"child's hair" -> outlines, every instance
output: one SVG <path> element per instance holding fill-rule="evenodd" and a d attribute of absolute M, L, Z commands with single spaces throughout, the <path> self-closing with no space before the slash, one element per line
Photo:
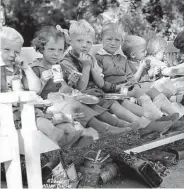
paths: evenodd
<path fill-rule="evenodd" d="M 166 50 L 167 46 L 167 43 L 165 39 L 161 37 L 157 36 L 152 38 L 148 41 L 147 46 L 147 51 L 148 55 L 154 55 L 158 52 L 164 50 Z"/>
<path fill-rule="evenodd" d="M 133 35 L 127 35 L 124 40 L 123 44 L 122 45 L 122 49 L 125 55 L 129 58 L 131 58 L 130 55 L 133 49 L 134 49 L 138 48 L 143 45 L 146 45 L 146 40 L 143 38 L 139 36 Z"/>
<path fill-rule="evenodd" d="M 174 46 L 178 49 L 180 49 L 180 52 L 183 53 L 184 53 L 184 31 L 180 31 L 182 32 L 178 33 L 175 39 L 173 45 L 174 43 Z"/>
<path fill-rule="evenodd" d="M 5 26 L 1 28 L 0 34 L 1 40 L 9 40 L 19 42 L 23 45 L 24 41 L 23 37 L 22 36 L 19 32 L 14 29 L 10 27 Z"/>
<path fill-rule="evenodd" d="M 56 27 L 52 26 L 46 26 L 42 29 L 36 33 L 36 37 L 32 40 L 32 44 L 33 46 L 36 50 L 37 51 L 41 53 L 43 53 L 44 48 L 46 44 L 50 39 L 51 37 L 55 39 L 56 41 L 60 38 L 64 38 L 65 43 L 67 43 L 69 39 L 68 35 L 67 30 L 63 29 L 58 25 Z M 66 49 L 66 44 L 65 47 Z"/>
<path fill-rule="evenodd" d="M 95 31 L 94 29 L 86 20 L 82 19 L 78 21 L 71 20 L 73 21 L 70 21 L 71 24 L 69 29 L 69 33 L 71 37 L 74 35 L 91 35 L 94 41 L 95 37 Z"/>
<path fill-rule="evenodd" d="M 123 28 L 120 24 L 108 21 L 104 23 L 102 27 L 101 36 L 103 37 L 106 32 L 111 31 L 112 31 L 118 34 L 122 37 L 123 40 L 125 33 Z"/>

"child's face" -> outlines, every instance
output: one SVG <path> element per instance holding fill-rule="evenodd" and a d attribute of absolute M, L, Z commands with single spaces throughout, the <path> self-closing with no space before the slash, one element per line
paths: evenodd
<path fill-rule="evenodd" d="M 63 58 L 64 48 L 64 38 L 61 38 L 63 37 L 57 39 L 57 40 L 52 37 L 51 36 L 49 40 L 44 47 L 43 53 L 43 57 L 46 61 L 47 63 L 52 65 L 58 63 L 58 61 L 59 61 Z"/>
<path fill-rule="evenodd" d="M 155 56 L 158 60 L 162 61 L 163 60 L 165 55 L 165 50 L 167 49 L 162 49 L 164 50 L 161 50 L 155 54 Z"/>
<path fill-rule="evenodd" d="M 71 41 L 72 51 L 73 51 L 75 55 L 79 56 L 80 53 L 83 53 L 88 54 L 92 46 L 93 42 L 93 37 L 90 35 L 72 35 L 71 37 Z"/>
<path fill-rule="evenodd" d="M 103 41 L 103 47 L 108 53 L 113 54 L 118 50 L 119 50 L 122 40 L 122 37 L 120 36 L 121 35 L 113 31 L 108 31 L 106 32 L 105 32 L 102 39 Z"/>
<path fill-rule="evenodd" d="M 146 44 L 144 45 L 138 46 L 132 49 L 132 53 L 131 51 L 130 55 L 133 60 L 140 61 L 144 59 L 145 59 L 147 51 L 146 53 Z"/>
<path fill-rule="evenodd" d="M 9 40 L 5 39 L 2 39 L 1 42 L 1 46 L 2 58 L 5 64 L 8 65 L 13 65 L 15 62 L 15 58 L 20 55 L 21 49 L 22 47 L 22 43 L 18 41 Z"/>

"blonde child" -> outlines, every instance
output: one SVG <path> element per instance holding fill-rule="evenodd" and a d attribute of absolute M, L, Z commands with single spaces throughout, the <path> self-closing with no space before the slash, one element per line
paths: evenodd
<path fill-rule="evenodd" d="M 79 20 L 81 21 L 76 21 L 71 24 L 69 31 L 70 33 L 72 50 L 67 53 L 64 58 L 62 62 L 62 67 L 65 73 L 69 73 L 72 66 L 74 70 L 82 73 L 82 75 L 78 81 L 73 85 L 78 89 L 88 93 L 92 91 L 101 91 L 100 88 L 101 88 L 105 91 L 111 91 L 111 92 L 115 90 L 116 85 L 110 85 L 106 84 L 100 74 L 102 70 L 96 64 L 95 58 L 88 54 L 91 48 L 94 38 L 95 34 L 94 30 L 91 25 L 84 20 Z M 130 122 L 136 121 L 142 125 L 147 126 L 151 121 L 145 118 L 142 118 L 142 123 L 141 122 L 141 118 L 124 108 L 116 101 L 112 100 L 106 101 L 102 99 L 100 105 L 107 108 L 118 117 L 122 119 L 126 119 Z M 66 81 L 69 75 L 65 74 Z"/>
<path fill-rule="evenodd" d="M 141 83 L 143 83 L 141 85 L 143 89 L 151 98 L 156 106 L 163 111 L 169 114 L 172 114 L 176 112 L 180 113 L 180 118 L 183 114 L 180 109 L 180 108 L 172 104 L 171 103 L 164 94 L 159 91 L 162 85 L 157 85 L 158 83 L 154 84 L 155 80 L 150 80 L 150 75 L 153 76 L 152 73 L 158 73 L 157 70 L 159 71 L 162 67 L 157 68 L 157 64 L 154 60 L 155 57 L 150 58 L 152 59 L 147 58 L 148 61 L 149 59 L 149 64 L 145 61 L 147 45 L 146 41 L 142 38 L 138 36 L 130 35 L 126 37 L 122 47 L 123 51 L 126 55 L 129 61 L 129 64 L 134 74 L 134 78 Z M 163 92 L 168 91 L 167 88 L 162 87 L 163 91 Z M 163 52 L 162 52 L 158 54 L 159 58 Z M 151 69 L 150 73 L 149 74 L 150 67 Z"/>

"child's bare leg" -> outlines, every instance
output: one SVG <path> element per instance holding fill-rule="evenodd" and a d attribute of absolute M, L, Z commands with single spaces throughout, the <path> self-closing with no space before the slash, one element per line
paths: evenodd
<path fill-rule="evenodd" d="M 114 114 L 119 118 L 128 122 L 133 123 L 131 122 L 135 122 L 140 119 L 139 118 L 138 116 L 134 114 L 130 111 L 127 109 L 126 109 L 122 106 L 116 101 L 116 103 L 115 101 L 111 107 L 110 106 L 110 111 Z"/>
<path fill-rule="evenodd" d="M 99 132 L 100 134 L 113 133 L 115 133 L 113 134 L 123 132 L 128 131 L 132 129 L 129 127 L 120 128 L 112 126 L 106 123 L 101 121 L 94 117 L 88 122 L 88 126 L 93 128 Z"/>
<path fill-rule="evenodd" d="M 181 109 L 177 106 L 176 106 L 170 102 L 164 94 L 160 92 L 156 89 L 155 88 L 151 88 L 147 93 L 153 100 L 154 104 L 159 108 L 168 114 L 172 114 L 177 112 L 181 114 L 180 116 L 184 115 L 181 113 Z"/>
<path fill-rule="evenodd" d="M 134 128 L 139 127 L 139 123 L 135 122 L 136 123 L 130 123 L 121 119 L 120 119 L 115 115 L 113 115 L 107 111 L 105 111 L 105 112 L 98 116 L 98 119 L 109 124 L 113 126 L 120 127 L 129 127 Z"/>
<path fill-rule="evenodd" d="M 64 135 L 64 130 L 62 130 L 58 128 L 55 127 L 51 121 L 45 118 L 39 117 L 38 117 L 36 121 L 37 123 L 37 128 L 46 135 L 52 140 L 55 142 L 58 142 Z"/>
<path fill-rule="evenodd" d="M 121 104 L 122 106 L 130 111 L 136 115 L 140 117 L 143 116 L 144 116 L 144 108 L 136 104 L 132 103 L 127 99 L 125 99 Z"/>

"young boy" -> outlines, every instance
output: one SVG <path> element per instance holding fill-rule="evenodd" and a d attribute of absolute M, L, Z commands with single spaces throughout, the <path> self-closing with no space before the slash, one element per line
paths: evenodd
<path fill-rule="evenodd" d="M 150 68 L 157 67 L 155 61 L 153 62 L 151 66 L 150 65 L 150 61 L 153 61 L 151 60 L 149 61 L 149 65 L 146 64 L 148 63 L 144 60 L 146 56 L 146 49 L 147 45 L 145 40 L 138 36 L 131 35 L 127 36 L 122 47 L 123 51 L 126 55 L 129 61 L 130 69 L 131 67 L 133 74 L 134 72 L 134 78 L 138 81 L 142 82 L 141 86 L 143 87 L 145 92 L 151 97 L 152 97 L 154 104 L 165 112 L 169 114 L 175 113 L 176 112 L 180 113 L 180 118 L 183 114 L 179 108 L 171 103 L 164 94 L 160 92 L 156 89 L 157 85 L 154 85 L 155 87 L 150 88 L 153 84 L 153 80 L 150 80 L 149 73 L 148 73 Z M 155 69 L 151 69 L 152 74 Z M 160 52 L 159 55 L 160 57 Z"/>
<path fill-rule="evenodd" d="M 108 83 L 104 85 L 104 79 L 100 76 L 100 73 L 101 69 L 96 69 L 98 66 L 94 64 L 96 64 L 96 63 L 92 57 L 88 54 L 91 48 L 94 38 L 95 35 L 94 30 L 90 24 L 83 20 L 79 20 L 81 21 L 76 21 L 71 24 L 69 31 L 70 33 L 72 50 L 67 53 L 62 62 L 62 67 L 64 71 L 66 82 L 68 79 L 68 73 L 70 73 L 71 67 L 76 71 L 80 72 L 83 74 L 80 78 L 73 86 L 78 89 L 84 91 L 86 90 L 88 92 L 89 90 L 93 91 L 97 90 L 98 92 L 100 87 L 104 89 L 104 86 L 105 86 L 108 91 L 114 91 L 116 86 L 114 85 L 108 85 Z M 140 118 L 131 112 L 122 107 L 120 104 L 112 100 L 113 101 L 103 101 L 103 99 L 100 103 L 104 107 L 108 108 L 112 112 L 118 117 L 126 119 L 127 118 L 132 119 L 130 121 L 131 123 L 133 119 L 135 120 L 136 119 L 140 124 Z M 151 120 L 148 120 L 147 125 L 144 125 L 146 127 L 150 121 Z M 125 111 L 129 113 L 124 115 Z M 147 121 L 145 118 L 143 119 Z M 96 87 L 98 86 L 99 88 Z"/>

